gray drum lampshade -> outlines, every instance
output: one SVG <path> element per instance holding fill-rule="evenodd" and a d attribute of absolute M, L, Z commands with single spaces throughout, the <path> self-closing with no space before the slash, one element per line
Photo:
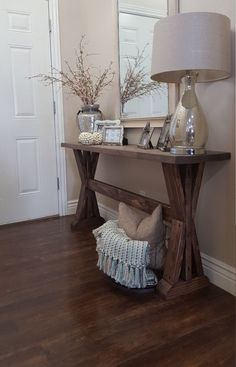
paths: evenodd
<path fill-rule="evenodd" d="M 230 22 L 229 18 L 221 14 L 204 12 L 196 12 L 192 13 L 183 13 L 161 19 L 155 25 L 154 32 L 152 62 L 151 79 L 162 82 L 173 83 L 179 82 L 182 77 L 186 74 L 186 71 L 194 71 L 198 73 L 197 82 L 205 82 L 224 79 L 230 77 Z"/>

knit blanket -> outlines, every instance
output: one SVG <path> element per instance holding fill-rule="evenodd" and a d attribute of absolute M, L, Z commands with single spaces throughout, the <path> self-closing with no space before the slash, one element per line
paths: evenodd
<path fill-rule="evenodd" d="M 98 261 L 97 265 L 99 269 L 119 283 L 130 288 L 145 288 L 148 286 L 153 286 L 157 284 L 157 279 L 153 271 L 148 268 L 150 261 L 150 247 L 147 241 L 131 240 L 122 229 L 118 227 L 118 221 L 113 221 L 109 220 L 100 227 L 94 230 L 93 233 L 97 243 L 96 250 L 98 254 Z"/>

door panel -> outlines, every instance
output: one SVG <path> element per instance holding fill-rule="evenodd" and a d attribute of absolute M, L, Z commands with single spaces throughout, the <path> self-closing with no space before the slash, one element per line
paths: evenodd
<path fill-rule="evenodd" d="M 157 19 L 149 17 L 129 14 L 124 13 L 120 13 L 119 17 L 120 39 L 120 64 L 121 80 L 123 80 L 127 66 L 127 58 L 132 63 L 135 56 L 137 56 L 137 51 L 141 52 L 145 49 L 142 65 L 148 74 L 146 82 L 152 81 L 149 76 L 151 73 L 151 63 L 152 47 L 154 26 L 157 21 Z M 165 116 L 168 112 L 168 91 L 167 86 L 163 83 L 161 92 L 157 92 L 151 95 L 147 95 L 140 98 L 134 98 L 125 104 L 125 113 L 129 118 L 142 117 L 152 117 Z"/>
<path fill-rule="evenodd" d="M 46 87 L 36 79 L 28 79 L 33 75 L 50 72 L 50 48 L 48 10 L 48 2 L 44 0 L 0 0 L 0 44 L 2 52 L 0 72 L 1 79 L 0 92 L 1 109 L 0 122 L 0 224 L 26 220 L 58 214 L 57 174 L 56 165 L 55 134 L 52 92 L 51 87 Z"/>

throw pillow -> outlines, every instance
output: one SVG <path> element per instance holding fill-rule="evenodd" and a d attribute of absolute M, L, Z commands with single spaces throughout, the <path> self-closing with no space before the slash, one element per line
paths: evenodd
<path fill-rule="evenodd" d="M 119 203 L 119 212 L 118 219 L 119 227 L 123 229 L 126 232 L 127 236 L 134 240 L 148 241 L 150 248 L 150 267 L 156 269 L 160 269 L 163 267 L 166 255 L 167 250 L 165 246 L 164 235 L 164 227 L 162 219 L 162 208 L 160 205 L 155 209 L 151 215 L 148 214 L 140 210 L 130 207 L 124 203 Z"/>

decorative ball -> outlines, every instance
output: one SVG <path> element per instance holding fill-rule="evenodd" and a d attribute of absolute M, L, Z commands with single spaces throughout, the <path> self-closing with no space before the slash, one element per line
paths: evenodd
<path fill-rule="evenodd" d="M 102 134 L 97 132 L 96 132 L 94 133 L 93 134 L 93 144 L 97 145 L 102 143 L 103 137 L 102 139 Z"/>
<path fill-rule="evenodd" d="M 79 136 L 78 141 L 83 144 L 92 145 L 93 143 L 93 134 L 88 132 L 82 132 Z"/>

